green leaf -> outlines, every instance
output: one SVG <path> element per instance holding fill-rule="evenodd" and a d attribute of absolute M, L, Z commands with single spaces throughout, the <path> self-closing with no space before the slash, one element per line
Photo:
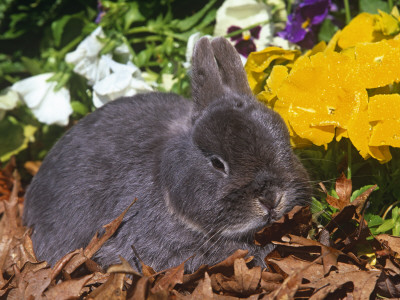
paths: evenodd
<path fill-rule="evenodd" d="M 375 227 L 381 225 L 383 223 L 383 219 L 380 216 L 376 215 L 371 215 L 368 219 L 367 217 L 368 227 Z"/>
<path fill-rule="evenodd" d="M 393 229 L 395 225 L 395 220 L 393 219 L 387 219 L 389 220 L 385 220 L 382 225 L 381 225 L 376 229 L 376 233 L 383 233 L 389 231 Z"/>
<path fill-rule="evenodd" d="M 74 112 L 82 116 L 85 116 L 89 111 L 89 110 L 82 102 L 78 101 L 71 101 L 71 106 Z"/>
<path fill-rule="evenodd" d="M 146 20 L 144 16 L 140 13 L 139 9 L 139 5 L 137 2 L 133 2 L 131 3 L 127 3 L 129 6 L 129 8 L 125 15 L 125 22 L 124 26 L 126 31 L 130 27 L 132 23 L 137 22 L 145 21 Z"/>
<path fill-rule="evenodd" d="M 21 57 L 21 60 L 23 64 L 28 71 L 31 75 L 37 75 L 42 73 L 42 69 L 40 63 L 37 59 L 33 59 L 26 57 Z"/>
<path fill-rule="evenodd" d="M 400 222 L 396 222 L 394 227 L 392 231 L 392 235 L 396 236 L 400 236 Z"/>
<path fill-rule="evenodd" d="M 207 12 L 216 2 L 216 0 L 211 0 L 199 11 L 195 14 L 182 20 L 176 21 L 171 25 L 180 31 L 186 31 L 190 29 L 194 26 L 205 16 Z"/>
<path fill-rule="evenodd" d="M 396 221 L 399 220 L 400 222 L 400 220 L 399 216 L 400 218 L 399 212 L 400 214 L 400 208 L 398 207 L 396 207 L 392 209 L 392 219 Z"/>
<path fill-rule="evenodd" d="M 312 200 L 310 208 L 311 209 L 311 213 L 313 214 L 320 213 L 322 211 L 324 211 L 324 207 L 323 204 L 314 197 L 312 197 Z"/>
<path fill-rule="evenodd" d="M 360 11 L 369 13 L 373 14 L 377 14 L 378 13 L 378 9 L 389 13 L 390 12 L 388 4 L 386 1 L 378 0 L 359 0 L 359 5 Z"/>
<path fill-rule="evenodd" d="M 66 15 L 61 18 L 61 19 L 54 21 L 51 25 L 52 32 L 55 44 L 58 48 L 60 46 L 61 42 L 62 35 L 65 27 L 67 23 L 68 23 L 72 16 L 70 15 Z"/>
<path fill-rule="evenodd" d="M 4 119 L 0 121 L 0 161 L 4 162 L 10 159 L 14 155 L 27 148 L 29 142 L 34 140 L 34 133 L 36 132 L 37 128 L 31 125 L 26 125 L 19 123 L 14 117 L 8 116 L 10 117 Z"/>
<path fill-rule="evenodd" d="M 322 24 L 320 30 L 318 34 L 318 39 L 321 41 L 329 42 L 333 36 L 337 31 L 339 28 L 335 25 L 334 25 L 330 19 L 325 19 Z"/>
<path fill-rule="evenodd" d="M 373 186 L 374 185 L 367 185 L 363 187 L 358 190 L 354 191 L 351 196 L 350 201 L 351 202 L 353 201 L 359 196 L 367 190 Z M 374 190 L 376 191 L 380 188 L 378 187 Z"/>

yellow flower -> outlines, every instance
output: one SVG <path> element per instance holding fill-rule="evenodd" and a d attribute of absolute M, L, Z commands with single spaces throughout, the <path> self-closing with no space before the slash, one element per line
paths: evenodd
<path fill-rule="evenodd" d="M 263 89 L 262 85 L 265 80 L 269 74 L 268 69 L 272 63 L 279 64 L 286 64 L 289 66 L 300 55 L 300 51 L 296 50 L 285 50 L 278 47 L 269 47 L 261 51 L 250 53 L 245 66 L 245 70 L 246 70 L 250 87 L 253 91 L 253 92 L 257 94 Z"/>
<path fill-rule="evenodd" d="M 297 52 L 283 50 L 275 47 L 252 53 L 245 68 L 247 72 L 251 88 L 258 98 L 279 113 L 287 124 L 294 146 L 303 146 L 311 143 L 326 146 L 334 139 L 349 138 L 362 157 L 367 158 L 371 156 L 383 163 L 391 159 L 389 147 L 400 147 L 400 95 L 397 90 L 400 82 L 400 16 L 395 10 L 391 15 L 381 12 L 377 15 L 363 13 L 356 17 L 342 31 L 338 31 L 327 45 L 322 42 L 301 56 Z"/>

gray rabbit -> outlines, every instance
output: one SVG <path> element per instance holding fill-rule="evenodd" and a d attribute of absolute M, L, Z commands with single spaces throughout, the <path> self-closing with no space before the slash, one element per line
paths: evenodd
<path fill-rule="evenodd" d="M 135 199 L 139 199 L 127 213 L 119 229 L 95 255 L 94 260 L 104 267 L 119 262 L 119 254 L 133 263 L 137 260 L 130 246 L 135 246 L 138 257 L 157 270 L 169 268 L 194 255 L 186 264 L 186 271 L 193 271 L 203 264 L 213 264 L 224 259 L 238 249 L 248 249 L 256 264 L 263 265 L 263 258 L 272 250 L 273 246 L 260 247 L 253 244 L 254 233 L 291 210 L 294 206 L 307 204 L 311 193 L 307 173 L 291 150 L 287 128 L 279 115 L 258 102 L 251 93 L 239 55 L 225 38 L 214 38 L 211 43 L 207 38 L 201 38 L 195 46 L 192 65 L 192 102 L 174 94 L 158 93 L 141 94 L 111 102 L 82 119 L 59 140 L 48 154 L 26 193 L 24 219 L 25 224 L 33 228 L 32 239 L 37 256 L 53 265 L 60 257 L 77 248 L 85 247 L 96 232 L 119 215 Z"/>

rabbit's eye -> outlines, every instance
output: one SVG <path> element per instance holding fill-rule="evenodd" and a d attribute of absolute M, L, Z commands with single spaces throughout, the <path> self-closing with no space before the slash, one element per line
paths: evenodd
<path fill-rule="evenodd" d="M 224 162 L 220 158 L 216 156 L 212 156 L 210 160 L 213 167 L 217 170 L 226 174 L 227 174 L 227 168 Z"/>
<path fill-rule="evenodd" d="M 237 101 L 236 104 L 237 109 L 238 108 L 242 108 L 244 104 L 243 103 L 242 101 Z"/>

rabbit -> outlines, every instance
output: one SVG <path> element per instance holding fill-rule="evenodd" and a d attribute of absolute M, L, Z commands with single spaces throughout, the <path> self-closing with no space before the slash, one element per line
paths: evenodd
<path fill-rule="evenodd" d="M 116 233 L 100 248 L 93 258 L 103 268 L 120 261 L 119 256 L 126 258 L 133 266 L 139 259 L 156 270 L 163 270 L 177 265 L 191 257 L 185 264 L 185 272 L 192 272 L 203 264 L 212 265 L 231 255 L 237 249 L 248 250 L 256 265 L 264 266 L 264 257 L 273 249 L 272 245 L 261 247 L 254 244 L 254 233 L 281 217 L 297 205 L 307 205 L 311 197 L 308 175 L 291 148 L 288 130 L 282 118 L 275 112 L 256 100 L 250 89 L 240 57 L 231 44 L 223 36 L 210 40 L 203 38 L 196 43 L 192 60 L 192 102 L 176 94 L 154 92 L 118 99 L 89 114 L 68 130 L 49 152 L 27 190 L 23 219 L 26 225 L 33 228 L 32 239 L 36 256 L 52 265 L 68 252 L 87 245 L 96 232 L 119 215 L 137 197 L 137 202 L 129 209 Z"/>

